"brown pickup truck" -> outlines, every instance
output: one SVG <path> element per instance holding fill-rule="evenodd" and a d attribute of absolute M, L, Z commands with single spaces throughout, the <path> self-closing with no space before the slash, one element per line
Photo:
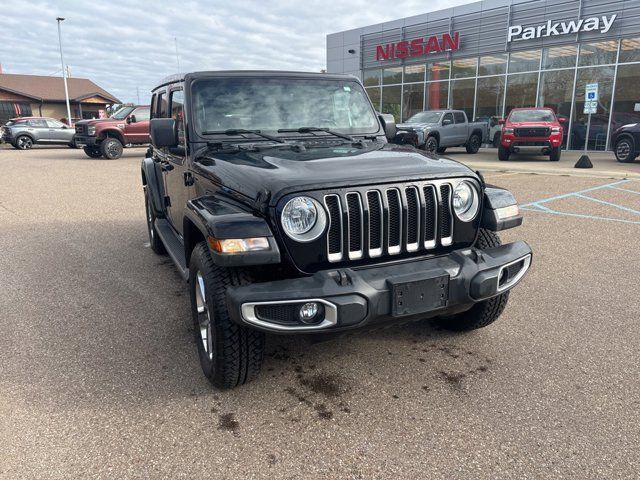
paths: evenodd
<path fill-rule="evenodd" d="M 88 157 L 95 158 L 103 157 L 107 159 L 116 159 L 121 157 L 124 147 L 149 143 L 149 106 L 123 106 L 110 117 L 103 119 L 83 120 L 76 123 L 74 141 L 77 146 L 82 146 Z"/>

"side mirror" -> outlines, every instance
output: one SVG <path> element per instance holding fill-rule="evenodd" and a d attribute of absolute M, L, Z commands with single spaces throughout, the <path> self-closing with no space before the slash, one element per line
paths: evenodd
<path fill-rule="evenodd" d="M 385 132 L 385 135 L 388 141 L 392 141 L 395 137 L 397 132 L 396 124 L 393 115 L 380 113 L 378 116 L 380 122 Z"/>
<path fill-rule="evenodd" d="M 506 123 L 504 119 L 499 119 L 498 122 L 499 125 L 504 125 Z"/>
<path fill-rule="evenodd" d="M 453 123 L 452 120 L 448 119 L 444 119 L 442 122 L 443 127 L 444 126 L 451 125 Z"/>
<path fill-rule="evenodd" d="M 136 118 L 134 114 L 128 116 L 126 122 L 128 123 L 126 124 L 136 123 Z"/>
<path fill-rule="evenodd" d="M 150 133 L 151 143 L 156 147 L 173 147 L 177 146 L 179 142 L 177 128 L 175 120 L 172 118 L 158 118 L 150 120 Z"/>

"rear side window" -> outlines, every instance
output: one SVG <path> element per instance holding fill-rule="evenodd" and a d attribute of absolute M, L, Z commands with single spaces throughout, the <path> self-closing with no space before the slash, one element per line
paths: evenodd
<path fill-rule="evenodd" d="M 172 90 L 170 98 L 170 104 L 171 116 L 176 122 L 178 133 L 180 143 L 184 143 L 184 138 L 185 134 L 184 127 L 184 94 L 182 90 Z"/>
<path fill-rule="evenodd" d="M 155 118 L 166 118 L 167 116 L 167 102 L 165 94 L 165 92 L 160 92 L 158 95 L 156 111 L 156 115 Z"/>
<path fill-rule="evenodd" d="M 454 112 L 455 122 L 456 124 L 464 123 L 466 122 L 466 118 L 463 112 Z"/>
<path fill-rule="evenodd" d="M 157 98 L 156 94 L 153 94 L 151 99 L 150 108 L 150 118 L 155 118 L 156 102 Z"/>
<path fill-rule="evenodd" d="M 28 125 L 32 127 L 39 128 L 48 128 L 46 123 L 45 120 L 41 119 L 34 119 L 28 121 Z"/>

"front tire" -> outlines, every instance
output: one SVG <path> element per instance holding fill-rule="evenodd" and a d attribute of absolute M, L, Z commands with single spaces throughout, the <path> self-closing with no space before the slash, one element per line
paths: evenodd
<path fill-rule="evenodd" d="M 500 144 L 498 148 L 498 157 L 500 161 L 508 161 L 510 156 L 510 151 L 501 144 Z"/>
<path fill-rule="evenodd" d="M 432 153 L 436 153 L 439 147 L 439 143 L 438 139 L 434 136 L 429 136 L 426 141 L 425 144 L 424 148 L 427 152 Z"/>
<path fill-rule="evenodd" d="M 550 160 L 553 161 L 559 161 L 561 157 L 561 147 L 554 147 L 556 148 L 552 148 L 550 152 Z"/>
<path fill-rule="evenodd" d="M 485 327 L 496 321 L 500 316 L 504 310 L 507 304 L 510 292 L 508 291 L 497 296 L 477 303 L 468 311 L 452 316 L 439 319 L 436 321 L 442 328 L 453 331 L 469 331 Z M 501 245 L 500 239 L 496 233 L 485 229 L 481 229 L 475 246 L 480 249 L 484 249 L 496 247 Z"/>
<path fill-rule="evenodd" d="M 215 387 L 223 389 L 233 388 L 253 380 L 259 374 L 264 354 L 265 337 L 264 333 L 236 324 L 231 320 L 226 305 L 226 290 L 230 288 L 251 283 L 253 279 L 247 270 L 235 268 L 224 268 L 216 266 L 211 257 L 207 243 L 203 241 L 196 245 L 191 256 L 189 268 L 190 276 L 189 281 L 192 315 L 200 363 L 204 374 Z"/>
<path fill-rule="evenodd" d="M 617 141 L 615 147 L 615 155 L 618 162 L 625 163 L 629 163 L 634 161 L 636 156 L 635 153 L 635 143 L 630 137 L 624 137 Z"/>
<path fill-rule="evenodd" d="M 477 134 L 473 134 L 469 139 L 466 146 L 466 150 L 468 154 L 475 154 L 479 151 L 482 141 L 481 137 Z"/>
<path fill-rule="evenodd" d="M 34 143 L 32 138 L 27 135 L 22 135 L 17 137 L 15 142 L 14 147 L 20 150 L 27 150 L 32 148 Z"/>
<path fill-rule="evenodd" d="M 501 137 L 501 133 L 500 132 L 496 132 L 494 135 L 493 139 L 492 144 L 494 148 L 498 148 L 500 144 Z"/>
<path fill-rule="evenodd" d="M 109 137 L 102 141 L 100 148 L 103 157 L 107 159 L 112 160 L 117 159 L 121 157 L 123 152 L 123 145 L 118 139 Z"/>
<path fill-rule="evenodd" d="M 98 158 L 102 157 L 102 154 L 99 148 L 100 147 L 90 146 L 85 146 L 84 145 L 83 150 L 88 157 L 93 158 Z"/>

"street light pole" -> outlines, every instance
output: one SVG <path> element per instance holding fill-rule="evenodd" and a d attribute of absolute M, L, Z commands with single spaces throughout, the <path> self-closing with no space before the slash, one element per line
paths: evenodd
<path fill-rule="evenodd" d="M 65 94 L 67 113 L 67 122 L 70 127 L 72 122 L 70 107 L 69 95 L 68 90 L 66 71 L 63 57 L 63 53 L 61 35 L 61 23 L 66 18 L 56 17 L 57 23 L 59 42 L 61 63 Z"/>

